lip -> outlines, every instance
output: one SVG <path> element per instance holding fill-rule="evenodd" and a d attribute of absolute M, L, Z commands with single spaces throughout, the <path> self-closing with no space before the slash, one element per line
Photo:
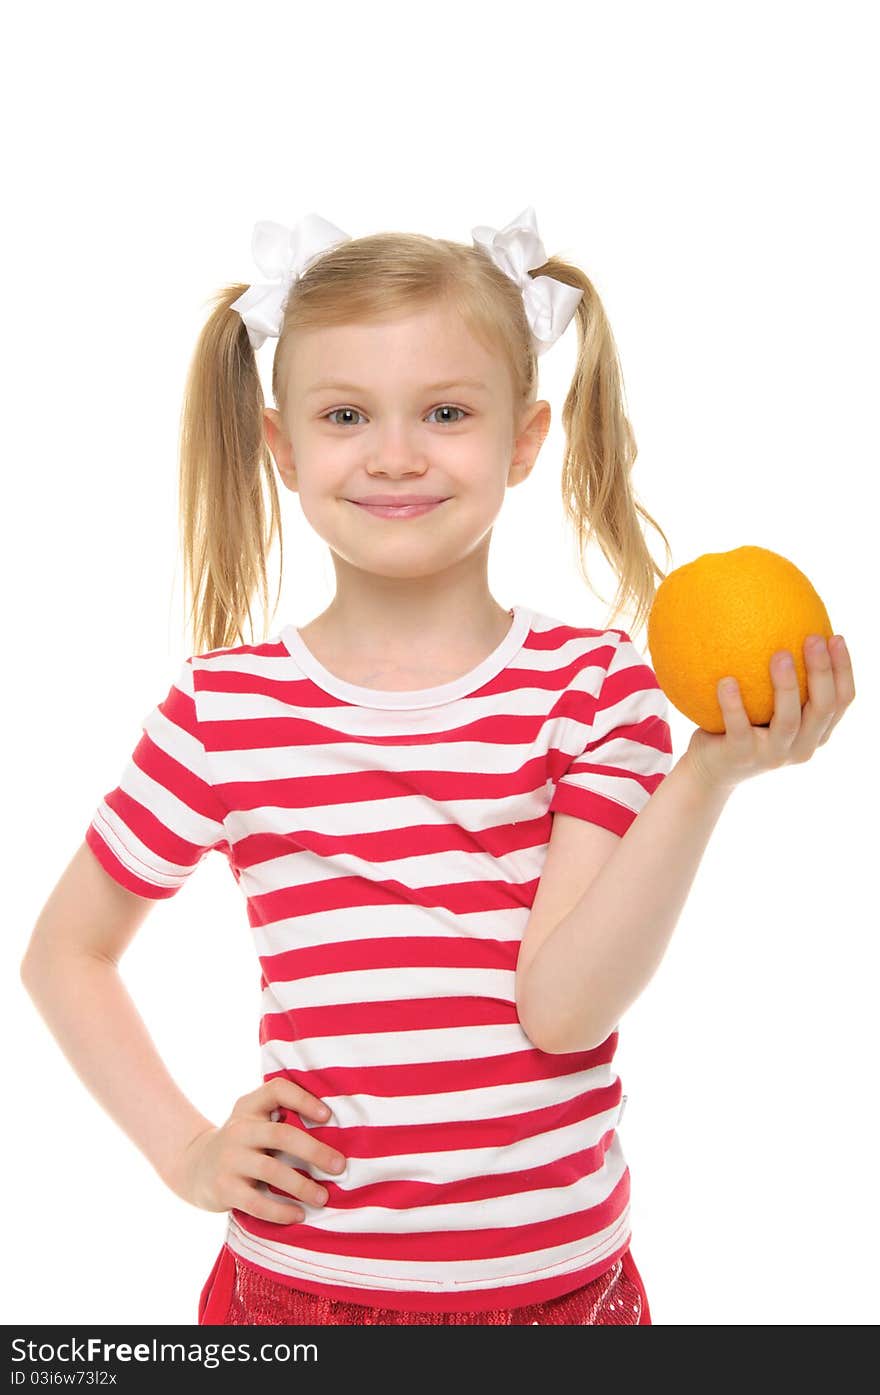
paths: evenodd
<path fill-rule="evenodd" d="M 370 500 L 348 500 L 373 516 L 392 518 L 403 518 L 419 516 L 428 513 L 446 500 L 442 498 L 428 498 L 422 499 L 413 498 L 389 503 Z M 384 500 L 389 496 L 379 496 Z"/>
<path fill-rule="evenodd" d="M 445 496 L 432 496 L 406 495 L 398 496 L 390 494 L 377 494 L 373 496 L 366 496 L 349 501 L 364 505 L 391 506 L 395 507 L 442 502 Z"/>

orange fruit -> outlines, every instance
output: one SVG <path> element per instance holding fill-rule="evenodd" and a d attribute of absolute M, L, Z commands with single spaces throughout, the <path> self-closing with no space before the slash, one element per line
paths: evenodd
<path fill-rule="evenodd" d="M 723 733 L 725 726 L 717 693 L 718 680 L 729 675 L 737 679 L 743 704 L 752 725 L 767 725 L 773 715 L 775 700 L 769 661 L 777 650 L 788 649 L 795 661 L 802 707 L 809 696 L 803 646 L 808 634 L 822 634 L 827 640 L 833 633 L 826 608 L 807 576 L 785 557 L 759 546 L 742 546 L 727 552 L 707 553 L 669 573 L 658 588 L 647 621 L 648 648 L 659 685 L 675 708 L 707 732 Z"/>

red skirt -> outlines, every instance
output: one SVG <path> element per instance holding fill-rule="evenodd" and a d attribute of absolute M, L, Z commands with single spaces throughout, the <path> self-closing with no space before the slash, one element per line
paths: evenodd
<path fill-rule="evenodd" d="M 201 1292 L 198 1313 L 198 1325 L 652 1325 L 645 1289 L 629 1248 L 605 1273 L 580 1288 L 549 1300 L 511 1309 L 497 1308 L 480 1311 L 419 1312 L 398 1310 L 321 1297 L 278 1282 L 244 1262 L 225 1242 Z"/>

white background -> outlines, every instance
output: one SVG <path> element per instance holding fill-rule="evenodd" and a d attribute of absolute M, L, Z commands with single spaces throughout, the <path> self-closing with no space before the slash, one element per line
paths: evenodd
<path fill-rule="evenodd" d="M 869 4 L 461 4 L 426 7 L 338 3 L 323 13 L 287 3 L 41 6 L 9 20 L 0 97 L 4 131 L 4 592 L 8 603 L 3 688 L 6 886 L 3 983 L 5 1145 L 3 1307 L 7 1323 L 195 1323 L 198 1296 L 224 1235 L 226 1215 L 197 1210 L 170 1193 L 73 1072 L 18 980 L 19 961 L 40 910 L 186 654 L 176 522 L 177 427 L 184 376 L 211 295 L 229 280 L 260 280 L 249 256 L 253 222 L 318 212 L 355 236 L 391 227 L 468 241 L 474 224 L 502 226 L 531 203 L 546 247 L 578 262 L 598 287 L 618 343 L 639 454 L 633 478 L 640 499 L 669 535 L 675 564 L 749 543 L 779 551 L 808 574 L 853 653 L 858 698 L 831 739 L 807 764 L 763 774 L 735 790 L 714 832 L 664 961 L 623 1024 L 616 1063 L 629 1101 L 620 1134 L 632 1174 L 633 1248 L 657 1324 L 861 1324 L 877 1321 L 876 619 L 877 379 L 876 63 Z M 259 1084 L 259 972 L 240 895 L 222 858 L 208 860 L 178 897 L 157 904 L 123 961 L 122 974 L 173 1076 L 206 1116 L 222 1123 L 238 1096 Z M 574 365 L 574 329 L 542 358 L 540 394 L 552 401 L 555 422 L 530 480 L 508 494 L 493 535 L 492 593 L 584 625 L 604 624 L 613 582 L 597 550 L 591 565 L 601 601 L 580 581 L 560 502 L 561 408 Z M 285 585 L 273 626 L 307 623 L 333 595 L 330 557 L 284 489 Z M 680 757 L 694 728 L 674 711 L 673 742 Z M 662 568 L 662 543 L 650 528 L 645 536 Z M 259 355 L 267 383 L 274 340 Z"/>

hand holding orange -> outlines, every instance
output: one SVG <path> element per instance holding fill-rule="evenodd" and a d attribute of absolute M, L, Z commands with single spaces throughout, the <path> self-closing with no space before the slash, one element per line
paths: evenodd
<path fill-rule="evenodd" d="M 852 665 L 842 636 L 833 636 L 824 605 L 803 573 L 779 555 L 757 547 L 743 547 L 727 553 L 708 554 L 668 575 L 658 590 L 648 622 L 650 650 L 659 685 L 679 711 L 697 723 L 683 760 L 700 782 L 712 790 L 728 789 L 761 771 L 805 762 L 824 744 L 855 696 Z M 787 667 L 779 661 L 787 654 L 794 661 Z M 731 693 L 722 678 L 733 679 Z"/>

